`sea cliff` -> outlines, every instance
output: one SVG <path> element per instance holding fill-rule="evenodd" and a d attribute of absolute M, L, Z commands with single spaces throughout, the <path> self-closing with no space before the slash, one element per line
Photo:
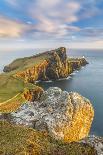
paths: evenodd
<path fill-rule="evenodd" d="M 34 83 L 36 81 L 41 81 L 54 80 L 62 78 L 65 78 L 69 76 L 74 70 L 78 69 L 82 66 L 84 66 L 88 63 L 85 58 L 68 58 L 66 52 L 66 48 L 62 47 L 60 48 L 58 48 L 58 49 L 46 52 L 43 53 L 36 56 L 26 58 L 22 60 L 22 59 L 17 60 L 7 66 L 4 67 L 4 72 L 8 72 L 15 71 L 14 77 L 18 77 L 22 79 L 26 82 Z M 31 62 L 30 61 L 31 58 L 32 64 L 28 66 L 27 61 Z M 42 60 L 39 62 L 38 64 L 38 60 Z M 37 62 L 36 64 L 35 62 L 36 60 Z M 34 60 L 34 64 L 33 63 Z M 19 65 L 20 64 L 22 65 Z"/>
<path fill-rule="evenodd" d="M 43 88 L 37 86 L 35 81 L 40 81 L 57 80 L 62 78 L 66 78 L 74 71 L 79 69 L 84 66 L 88 63 L 85 58 L 71 58 L 67 57 L 66 50 L 64 47 L 62 47 L 51 51 L 48 51 L 38 55 L 19 59 L 15 60 L 9 65 L 4 67 L 4 72 L 0 76 L 0 155 L 4 154 L 9 155 L 9 154 L 16 155 L 55 155 L 100 155 L 103 153 L 102 146 L 102 138 L 97 137 L 93 136 L 88 136 L 90 130 L 94 115 L 94 109 L 90 101 L 76 92 L 69 92 L 63 91 L 59 88 L 55 87 L 50 88 L 44 92 Z"/>
<path fill-rule="evenodd" d="M 88 63 L 85 58 L 71 58 L 67 57 L 66 48 L 62 47 L 60 47 L 60 48 L 39 54 L 29 57 L 20 58 L 15 60 L 10 64 L 9 65 L 4 67 L 4 73 L 0 74 L 0 111 L 3 112 L 9 112 L 17 109 L 20 105 L 26 101 L 34 101 L 39 98 L 43 91 L 43 89 L 37 86 L 36 85 L 36 81 L 40 81 L 57 80 L 63 78 L 67 78 L 74 70 L 79 69 L 83 66 L 84 66 Z"/>

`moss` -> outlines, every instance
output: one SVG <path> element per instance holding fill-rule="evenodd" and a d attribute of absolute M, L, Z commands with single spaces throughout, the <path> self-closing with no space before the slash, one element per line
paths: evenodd
<path fill-rule="evenodd" d="M 75 143 L 64 143 L 61 141 L 57 141 L 53 139 L 46 133 L 41 133 L 30 128 L 28 128 L 20 126 L 12 125 L 7 122 L 0 122 L 0 155 L 39 155 L 95 155 L 96 153 L 95 149 L 90 146 L 86 144 L 79 143 L 73 142 Z"/>

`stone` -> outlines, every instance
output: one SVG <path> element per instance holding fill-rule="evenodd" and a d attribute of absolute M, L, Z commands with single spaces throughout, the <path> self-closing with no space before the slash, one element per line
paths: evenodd
<path fill-rule="evenodd" d="M 80 143 L 88 144 L 88 145 L 93 147 L 97 152 L 97 155 L 103 155 L 103 137 L 99 137 L 94 135 L 91 135 L 86 138 L 80 141 Z"/>
<path fill-rule="evenodd" d="M 33 83 L 33 85 L 36 81 L 40 81 L 57 80 L 63 78 L 67 78 L 73 71 L 86 65 L 87 63 L 86 59 L 84 58 L 71 58 L 67 57 L 66 47 L 60 47 L 60 48 L 45 52 L 39 54 L 39 55 L 31 57 L 26 58 L 18 59 L 14 61 L 10 64 L 9 65 L 4 67 L 4 72 L 8 72 L 15 71 L 13 76 L 16 78 L 23 79 L 25 83 Z M 29 63 L 28 66 L 27 64 L 27 59 Z M 29 64 L 33 63 L 32 64 L 32 65 Z M 27 66 L 25 66 L 26 64 Z"/>
<path fill-rule="evenodd" d="M 94 115 L 94 110 L 90 101 L 82 96 L 75 92 L 71 92 L 69 93 L 65 91 L 63 91 L 59 88 L 55 87 L 51 87 L 46 91 L 44 91 L 39 100 L 34 102 L 22 105 L 18 110 L 18 111 L 11 113 L 12 121 L 13 123 L 20 124 L 34 128 L 37 130 L 43 131 L 47 131 L 50 135 L 56 139 L 65 140 L 63 141 L 70 142 L 77 141 L 87 136 L 88 136 Z"/>

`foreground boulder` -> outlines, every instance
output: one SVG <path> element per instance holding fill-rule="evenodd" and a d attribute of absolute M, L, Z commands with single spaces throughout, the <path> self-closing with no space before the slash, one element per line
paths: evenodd
<path fill-rule="evenodd" d="M 72 93 L 74 92 L 69 93 L 65 91 L 63 91 L 59 88 L 55 87 L 51 87 L 41 95 L 39 103 L 38 101 L 33 103 L 28 104 L 24 104 L 23 106 L 18 109 L 18 111 L 11 113 L 11 119 L 13 123 L 20 124 L 27 126 L 29 126 L 41 131 L 47 131 L 50 135 L 56 139 L 60 139 L 68 142 L 77 141 L 87 136 L 89 132 L 93 118 L 94 114 L 94 111 L 92 106 L 89 100 L 88 100 L 77 93 Z"/>

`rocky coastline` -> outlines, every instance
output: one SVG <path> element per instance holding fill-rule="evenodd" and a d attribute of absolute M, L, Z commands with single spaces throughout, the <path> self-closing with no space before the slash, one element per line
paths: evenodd
<path fill-rule="evenodd" d="M 17 66 L 17 60 L 15 63 L 15 61 L 7 66 L 4 67 L 4 72 L 8 72 L 15 71 L 17 70 L 17 72 L 13 75 L 17 78 L 18 77 L 22 79 L 26 82 L 34 83 L 36 81 L 42 81 L 55 80 L 63 78 L 67 78 L 73 71 L 80 68 L 88 63 L 85 58 L 68 58 L 66 52 L 66 48 L 62 47 L 59 48 L 51 51 L 45 52 L 42 54 L 36 55 L 38 56 L 33 56 L 35 62 L 36 57 L 37 58 L 45 57 L 45 59 L 41 62 L 25 69 L 23 67 L 22 71 L 18 71 L 18 70 L 21 66 Z M 25 60 L 23 60 L 23 64 L 25 64 L 27 60 L 27 59 L 31 59 L 31 57 L 29 57 Z M 19 59 L 18 62 L 20 61 Z"/>
<path fill-rule="evenodd" d="M 78 70 L 83 66 L 84 66 L 88 63 L 85 58 L 68 58 L 66 52 L 66 48 L 62 47 L 55 50 L 45 52 L 41 54 L 34 56 L 25 58 L 17 59 L 7 66 L 4 67 L 4 73 L 0 75 L 0 80 L 4 81 L 1 86 L 0 99 L 0 155 L 58 155 L 103 155 L 103 138 L 94 136 L 93 135 L 89 136 L 89 133 L 94 116 L 94 109 L 90 101 L 76 92 L 69 92 L 63 91 L 59 88 L 55 87 L 51 87 L 45 91 L 42 88 L 35 85 L 36 81 L 41 81 L 56 80 L 68 77 L 73 71 Z M 5 94 L 9 96 L 10 90 L 11 85 L 13 85 L 12 91 L 13 89 L 14 96 L 10 94 L 13 97 L 9 98 L 3 99 L 2 93 L 6 92 Z"/>
<path fill-rule="evenodd" d="M 62 147 L 66 146 L 67 147 L 61 154 L 59 151 L 58 155 L 72 155 L 73 151 L 75 155 L 84 155 L 84 151 L 86 155 L 102 155 L 103 153 L 103 138 L 92 135 L 88 136 L 91 125 L 93 120 L 94 114 L 94 110 L 92 105 L 89 100 L 75 92 L 71 92 L 69 93 L 65 91 L 63 91 L 59 88 L 55 87 L 52 87 L 47 90 L 43 92 L 41 96 L 37 101 L 25 103 L 14 112 L 10 113 L 1 113 L 0 116 L 0 122 L 7 122 L 15 127 L 20 127 L 18 126 L 24 127 L 28 129 L 32 128 L 35 132 L 39 132 L 39 137 L 41 133 L 42 134 L 43 134 L 45 140 L 45 135 L 51 137 L 51 139 L 55 145 L 59 144 L 59 148 L 62 142 Z M 53 147 L 50 155 L 56 155 L 58 150 L 54 150 L 57 152 L 53 152 Z M 37 154 L 36 153 L 32 154 L 35 155 L 41 154 L 44 152 L 41 152 Z M 37 145 L 38 144 L 36 141 L 33 147 Z M 77 147 L 78 150 L 75 150 L 74 147 Z M 49 151 L 45 148 L 46 153 Z M 81 148 L 81 146 L 83 150 L 80 152 Z M 49 142 L 50 141 L 47 141 L 47 146 Z M 70 149 L 69 151 L 67 150 Z M 50 151 L 48 154 L 49 155 Z"/>

